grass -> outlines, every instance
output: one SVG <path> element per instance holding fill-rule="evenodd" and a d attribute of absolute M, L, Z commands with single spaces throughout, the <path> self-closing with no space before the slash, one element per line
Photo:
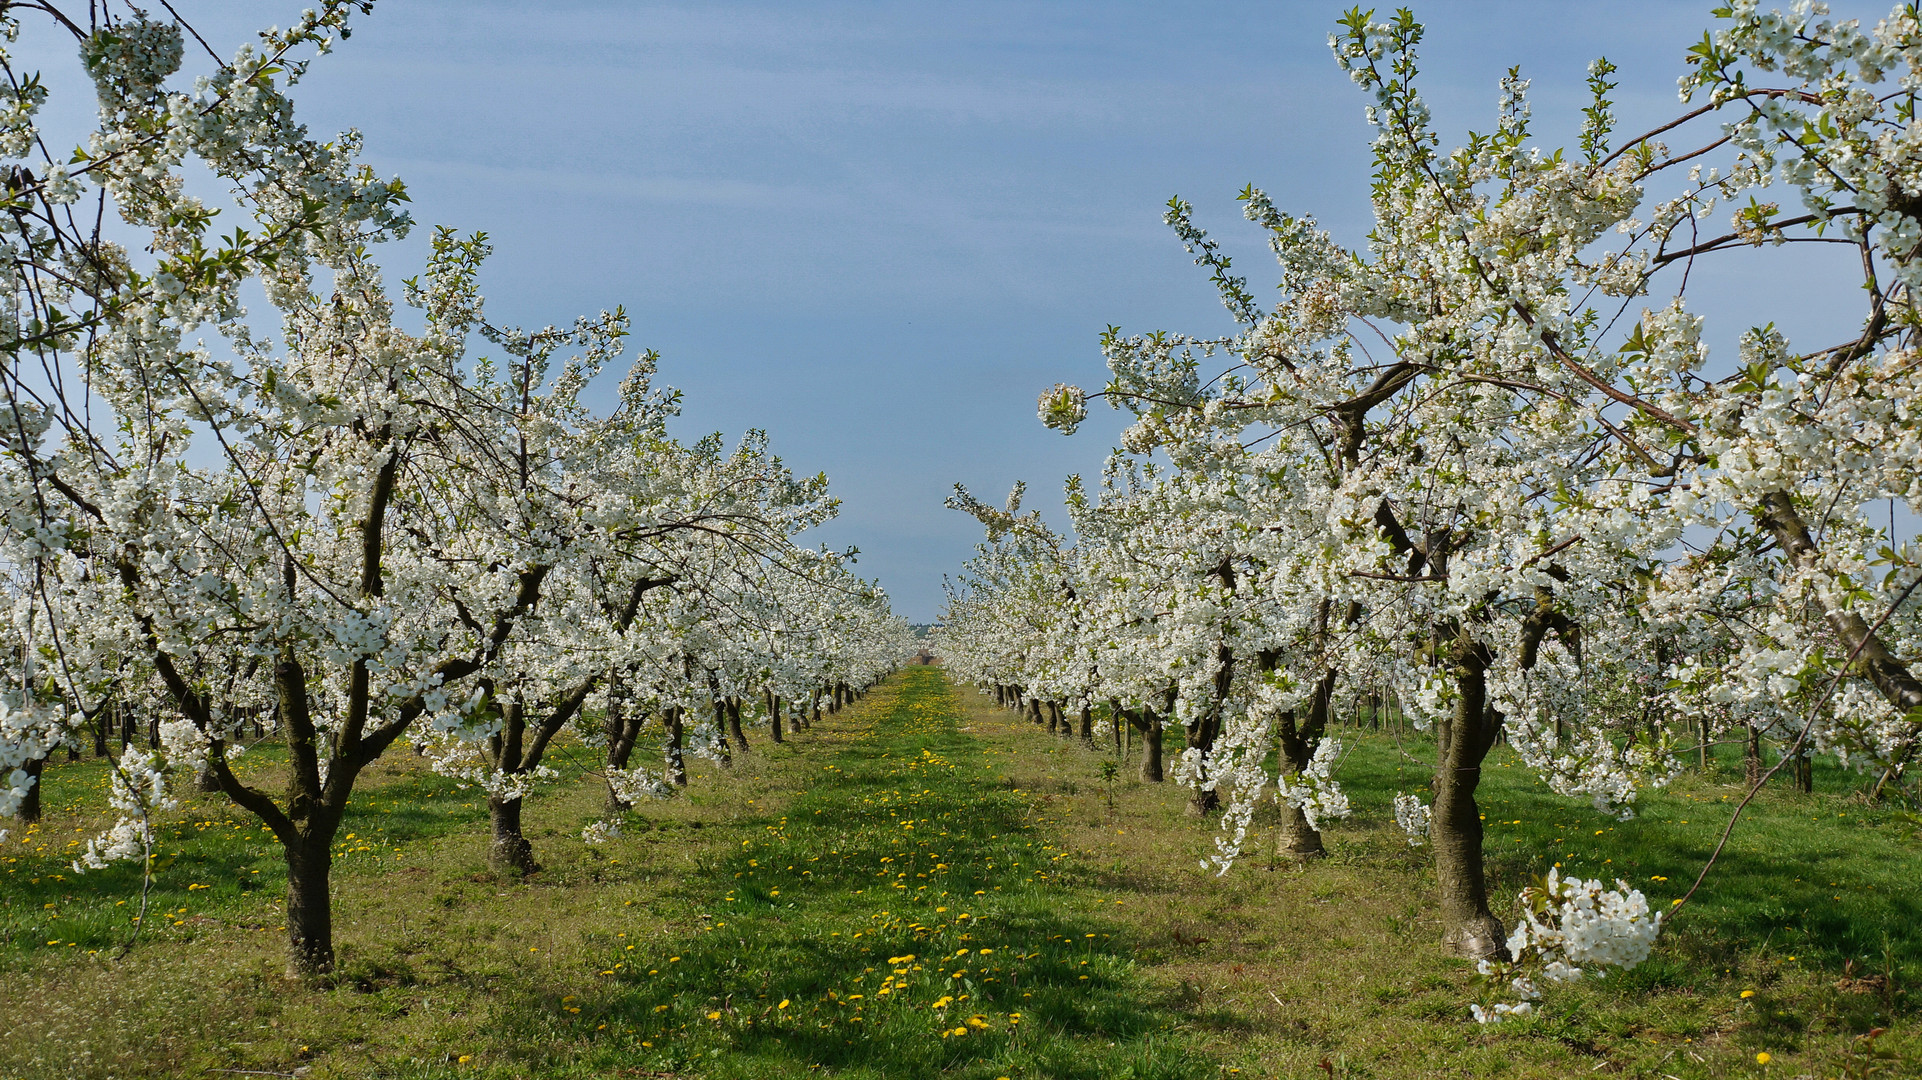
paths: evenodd
<path fill-rule="evenodd" d="M 1393 820 L 1392 800 L 1399 791 L 1427 792 L 1433 745 L 1409 734 L 1338 732 L 1350 748 L 1338 774 L 1357 812 L 1326 831 L 1330 857 L 1305 867 L 1270 856 L 1274 814 L 1258 815 L 1245 856 L 1226 878 L 1214 879 L 1196 865 L 1212 849 L 1212 830 L 1182 816 L 1187 792 L 1169 785 L 1120 784 L 1112 814 L 1105 807 L 1098 754 L 1031 729 L 1008 761 L 1021 786 L 1050 795 L 1065 843 L 1081 851 L 1098 886 L 1149 900 L 1133 907 L 1142 972 L 1167 1000 L 1182 1003 L 1196 1048 L 1246 1075 L 1408 1077 L 1445 1075 L 1555 1077 L 1590 1073 L 1679 1078 L 1868 1075 L 1873 1053 L 1895 1055 L 1894 1077 L 1922 1068 L 1910 989 L 1922 975 L 1922 923 L 1916 913 L 1917 818 L 1899 809 L 1868 807 L 1852 798 L 1855 774 L 1818 768 L 1816 794 L 1807 797 L 1779 784 L 1756 799 L 1708 882 L 1641 967 L 1550 992 L 1542 1018 L 1483 1028 L 1464 1020 L 1478 987 L 1471 969 L 1438 951 L 1431 868 L 1424 849 L 1410 848 Z M 1491 891 L 1499 914 L 1512 924 L 1515 893 L 1553 865 L 1578 876 L 1627 879 L 1663 909 L 1694 880 L 1742 792 L 1734 759 L 1645 796 L 1637 818 L 1624 822 L 1551 793 L 1505 749 L 1496 750 L 1481 786 Z M 979 731 L 1017 723 L 982 701 Z"/>
<path fill-rule="evenodd" d="M 686 796 L 640 807 L 622 837 L 601 849 L 578 842 L 602 795 L 590 779 L 556 785 L 531 802 L 527 829 L 547 870 L 521 881 L 485 870 L 485 802 L 401 754 L 376 767 L 345 828 L 335 878 L 340 975 L 326 986 L 283 978 L 279 856 L 261 830 L 211 795 L 188 799 L 165 829 L 148 930 L 123 960 L 139 879 L 125 868 L 77 877 L 64 864 L 101 822 L 105 774 L 91 761 L 49 769 L 47 823 L 0 845 L 0 1078 L 206 1076 L 233 1069 L 312 1077 L 1364 1077 L 1621 1075 L 1676 1078 L 1867 1075 L 1862 1034 L 1884 1026 L 1876 1048 L 1899 1056 L 1888 1076 L 1917 1068 L 1911 984 L 1922 974 L 1915 817 L 1850 801 L 1850 776 L 1822 770 L 1813 797 L 1779 789 L 1762 795 L 1714 876 L 1642 968 L 1551 993 L 1542 1018 L 1483 1029 L 1466 1020 L 1473 970 L 1439 952 L 1428 859 L 1394 828 L 1391 798 L 1426 785 L 1425 746 L 1377 733 L 1357 738 L 1340 774 L 1358 812 L 1326 834 L 1331 857 L 1303 867 L 1256 851 L 1221 879 L 1195 866 L 1213 847 L 1214 825 L 1185 815 L 1186 791 L 1120 776 L 1109 809 L 1100 752 L 1051 736 L 969 691 L 949 691 L 938 669 L 910 668 L 851 709 L 778 748 L 762 740 L 727 773 L 704 766 Z M 1483 784 L 1493 889 L 1502 903 L 1545 868 L 1629 879 L 1662 906 L 1685 890 L 1739 795 L 1732 773 L 1687 777 L 1623 823 L 1552 795 L 1500 750 Z M 258 783 L 271 784 L 281 764 L 267 745 L 245 758 Z"/>

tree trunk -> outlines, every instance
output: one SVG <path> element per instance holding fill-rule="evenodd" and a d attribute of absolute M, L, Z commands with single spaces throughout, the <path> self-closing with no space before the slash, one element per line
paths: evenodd
<path fill-rule="evenodd" d="M 1305 859 L 1325 855 L 1325 850 L 1320 833 L 1310 824 L 1304 811 L 1284 800 L 1279 800 L 1280 815 L 1276 851 L 1279 856 L 1295 859 Z M 1283 714 L 1277 749 L 1283 776 L 1296 776 L 1309 765 L 1313 753 L 1291 710 Z"/>
<path fill-rule="evenodd" d="M 1459 694 L 1454 715 L 1441 721 L 1431 823 L 1431 832 L 1444 928 L 1443 945 L 1458 955 L 1473 959 L 1507 957 L 1506 932 L 1489 908 L 1483 859 L 1483 826 L 1474 794 L 1480 779 L 1482 761 L 1493 742 L 1494 718 L 1486 700 L 1485 673 L 1489 658 L 1484 647 L 1467 640 L 1465 630 L 1454 668 Z"/>
<path fill-rule="evenodd" d="M 290 974 L 300 978 L 330 974 L 335 963 L 331 929 L 330 869 L 332 829 L 323 829 L 309 834 L 282 838 L 288 878 L 285 916 L 288 935 Z"/>
<path fill-rule="evenodd" d="M 106 757 L 108 752 L 108 729 L 111 713 L 104 708 L 95 713 L 93 727 L 93 752 L 95 757 Z"/>
<path fill-rule="evenodd" d="M 1187 748 L 1199 751 L 1205 768 L 1212 753 L 1212 747 L 1219 730 L 1219 711 L 1213 711 L 1185 727 Z M 1219 811 L 1221 806 L 1219 793 L 1214 789 L 1197 785 L 1192 792 L 1187 809 L 1188 815 L 1196 817 L 1206 817 Z"/>
<path fill-rule="evenodd" d="M 1751 788 L 1760 783 L 1765 772 L 1760 743 L 1759 731 L 1752 725 L 1747 725 L 1744 758 L 1746 782 Z"/>
<path fill-rule="evenodd" d="M 607 742 L 606 759 L 609 773 L 626 769 L 644 717 L 637 713 L 629 713 L 624 681 L 618 673 L 610 677 L 603 731 Z M 633 808 L 631 803 L 619 797 L 610 778 L 607 783 L 607 793 L 604 811 L 610 815 L 620 814 Z"/>
<path fill-rule="evenodd" d="M 1328 714 L 1337 672 L 1330 669 L 1316 686 L 1307 717 L 1299 724 L 1294 710 L 1285 711 L 1280 718 L 1277 749 L 1283 776 L 1298 776 L 1308 767 L 1325 734 Z M 1307 858 L 1325 855 L 1325 849 L 1320 832 L 1310 825 L 1304 811 L 1283 801 L 1280 806 L 1281 814 L 1277 851 L 1279 855 L 1294 858 Z M 1277 661 L 1275 655 L 1263 653 L 1260 660 L 1261 670 L 1272 671 Z"/>
<path fill-rule="evenodd" d="M 726 722 L 726 709 L 723 699 L 715 698 L 712 703 L 714 723 L 717 734 L 720 763 L 723 768 L 731 768 L 731 750 Z"/>
<path fill-rule="evenodd" d="M 1187 749 L 1197 751 L 1204 771 L 1211 763 L 1213 747 L 1221 728 L 1222 714 L 1232 683 L 1236 662 L 1235 652 L 1223 641 L 1217 645 L 1216 654 L 1217 667 L 1208 708 L 1204 713 L 1185 726 Z M 1220 811 L 1221 804 L 1219 792 L 1212 787 L 1197 783 L 1192 792 L 1187 810 L 1191 816 L 1204 818 Z M 1215 572 L 1225 588 L 1231 591 L 1235 588 L 1235 576 L 1229 563 L 1224 561 Z M 1176 703 L 1170 695 L 1167 711 L 1172 713 Z M 1205 773 L 1198 780 L 1206 780 Z"/>
<path fill-rule="evenodd" d="M 41 821 L 43 804 L 42 793 L 45 758 L 33 758 L 24 763 L 22 768 L 31 781 L 26 794 L 18 807 L 17 816 L 24 824 L 34 824 Z"/>
<path fill-rule="evenodd" d="M 1163 760 L 1163 721 L 1154 711 L 1144 706 L 1141 712 L 1142 720 L 1140 726 L 1143 736 L 1143 755 L 1140 768 L 1140 777 L 1144 782 L 1159 783 L 1164 781 Z"/>
<path fill-rule="evenodd" d="M 488 861 L 495 869 L 521 875 L 532 874 L 540 869 L 532 854 L 532 849 L 522 830 L 522 798 L 489 797 L 491 836 Z"/>
<path fill-rule="evenodd" d="M 1705 712 L 1699 719 L 1699 741 L 1698 752 L 1700 769 L 1706 775 L 1710 769 L 1710 752 L 1711 730 L 1709 717 Z"/>
<path fill-rule="evenodd" d="M 1279 857 L 1295 860 L 1307 860 L 1322 857 L 1326 854 L 1321 835 L 1309 822 L 1304 810 L 1282 800 L 1279 804 L 1280 819 L 1278 825 L 1276 852 Z"/>
<path fill-rule="evenodd" d="M 766 697 L 771 727 L 771 740 L 777 744 L 785 742 L 781 709 L 781 699 L 771 690 L 767 690 Z"/>
<path fill-rule="evenodd" d="M 742 729 L 740 720 L 741 706 L 739 699 L 730 697 L 726 702 L 727 719 L 729 735 L 735 745 L 743 755 L 750 753 L 748 742 Z"/>
<path fill-rule="evenodd" d="M 1797 756 L 1795 764 L 1795 780 L 1797 788 L 1804 794 L 1813 794 L 1813 767 L 1812 755 L 1808 748 L 1804 747 Z"/>
<path fill-rule="evenodd" d="M 686 787 L 689 783 L 684 760 L 684 719 L 680 707 L 669 708 L 666 715 L 667 743 L 665 750 L 665 761 L 668 778 L 675 786 Z"/>
<path fill-rule="evenodd" d="M 540 869 L 532 856 L 531 846 L 521 830 L 522 799 L 490 795 L 488 799 L 490 820 L 489 864 L 498 870 L 525 875 Z M 493 766 L 503 773 L 516 774 L 531 766 L 524 751 L 527 717 L 524 703 L 517 693 L 514 698 L 501 704 L 501 730 L 490 738 L 488 746 Z"/>
<path fill-rule="evenodd" d="M 1191 792 L 1185 812 L 1191 817 L 1204 818 L 1219 812 L 1221 805 L 1218 791 L 1197 784 Z M 1187 726 L 1185 732 L 1187 748 L 1202 750 L 1204 769 L 1213 740 L 1209 721 L 1203 720 Z M 1197 779 L 1205 780 L 1205 775 Z"/>
<path fill-rule="evenodd" d="M 1026 704 L 1027 713 L 1031 722 L 1038 726 L 1043 723 L 1043 716 L 1038 698 L 1028 697 Z"/>
<path fill-rule="evenodd" d="M 1079 732 L 1081 741 L 1089 748 L 1093 747 L 1092 713 L 1090 705 L 1084 701 L 1078 710 Z"/>

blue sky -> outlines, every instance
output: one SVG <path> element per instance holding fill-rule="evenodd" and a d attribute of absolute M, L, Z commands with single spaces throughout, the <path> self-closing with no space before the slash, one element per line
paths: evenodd
<path fill-rule="evenodd" d="M 1104 409 L 1071 440 L 1039 427 L 1034 397 L 1056 380 L 1098 386 L 1105 376 L 1096 339 L 1105 325 L 1215 333 L 1231 326 L 1211 287 L 1158 219 L 1169 195 L 1186 196 L 1259 287 L 1273 275 L 1233 196 L 1253 181 L 1286 210 L 1312 212 L 1346 242 L 1366 231 L 1368 156 L 1363 97 L 1334 66 L 1325 41 L 1343 7 L 1333 3 L 606 3 L 384 0 L 299 88 L 300 117 L 319 132 L 358 127 L 375 168 L 408 181 L 421 231 L 380 256 L 394 279 L 417 272 L 428 225 L 489 232 L 497 252 L 482 279 L 494 320 L 539 325 L 623 304 L 634 318 L 634 343 L 662 351 L 662 380 L 686 391 L 682 434 L 764 427 L 792 467 L 830 474 L 845 510 L 816 540 L 861 549 L 860 572 L 880 579 L 905 617 L 927 622 L 938 612 L 941 583 L 979 540 L 975 522 L 940 505 L 956 480 L 997 501 L 1017 478 L 1050 505 L 1068 472 L 1095 473 L 1120 424 Z M 1533 78 L 1537 131 L 1554 145 L 1573 136 L 1587 61 L 1601 54 L 1620 64 L 1622 130 L 1638 130 L 1673 114 L 1683 53 L 1709 23 L 1707 3 L 1423 3 L 1425 88 L 1447 138 L 1491 127 L 1498 77 L 1513 63 Z M 290 22 L 301 3 L 184 1 L 175 4 L 224 53 L 267 23 Z M 1765 259 L 1720 290 L 1764 306 L 1798 288 Z M 1822 313 L 1803 303 L 1788 330 L 1828 334 Z"/>

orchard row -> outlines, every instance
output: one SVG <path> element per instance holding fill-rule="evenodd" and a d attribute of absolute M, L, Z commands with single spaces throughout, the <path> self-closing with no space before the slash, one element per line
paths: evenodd
<path fill-rule="evenodd" d="M 111 796 L 121 820 L 87 847 L 75 869 L 153 858 L 154 817 L 196 778 L 260 819 L 284 850 L 288 870 L 287 925 L 294 969 L 321 973 L 333 965 L 329 859 L 358 777 L 382 755 L 412 748 L 488 793 L 496 863 L 529 870 L 534 856 L 519 827 L 521 800 L 551 772 L 545 758 L 569 730 L 602 749 L 612 806 L 686 782 L 684 755 L 744 751 L 743 708 L 778 740 L 783 725 L 844 703 L 909 652 L 909 630 L 841 552 L 803 547 L 798 536 L 836 513 L 825 476 L 796 476 L 755 431 L 730 451 L 716 436 L 685 444 L 668 433 L 679 395 L 656 385 L 653 352 L 617 370 L 629 324 L 620 310 L 534 330 L 490 322 L 477 283 L 487 242 L 437 230 L 424 272 L 390 288 L 370 251 L 410 231 L 405 188 L 357 161 L 357 135 L 319 141 L 297 122 L 289 92 L 367 1 L 328 0 L 288 29 L 268 31 L 191 82 L 179 77 L 192 37 L 180 24 L 88 5 L 71 17 L 49 5 L 0 13 L 8 42 L 21 18 L 46 16 L 72 43 L 98 94 L 98 125 L 81 132 L 39 126 L 47 86 L 13 67 L 0 89 L 0 155 L 9 158 L 0 244 L 11 301 L 0 307 L 0 559 L 7 572 L 6 650 L 18 663 L 0 699 L 0 814 L 35 813 L 44 760 L 110 723 L 150 727 L 154 742 L 116 756 Z M 267 791 L 239 779 L 229 762 L 263 736 L 286 747 L 285 790 Z M 603 377 L 620 388 L 612 410 L 589 408 L 589 388 Z M 629 761 L 648 722 L 665 760 Z M 211 174 L 225 191 L 217 204 L 194 194 Z"/>
<path fill-rule="evenodd" d="M 1405 791 L 1396 809 L 1413 842 L 1432 846 L 1446 944 L 1506 975 L 1523 1001 L 1490 1004 L 1485 1019 L 1527 1008 L 1540 978 L 1573 978 L 1583 963 L 1628 964 L 1645 955 L 1661 917 L 1628 887 L 1552 880 L 1525 897 L 1528 917 L 1511 935 L 1489 908 L 1476 789 L 1487 754 L 1503 739 L 1557 792 L 1620 813 L 1715 741 L 1779 744 L 1783 766 L 1823 752 L 1859 769 L 1874 795 L 1901 785 L 1922 731 L 1922 570 L 1894 512 L 1922 506 L 1922 307 L 1922 145 L 1913 122 L 1922 81 L 1922 27 L 1907 6 L 1873 29 L 1828 19 L 1819 5 L 1763 14 L 1752 1 L 1728 5 L 1687 60 L 1682 113 L 1640 135 L 1617 135 L 1612 64 L 1592 63 L 1576 146 L 1554 149 L 1533 138 L 1526 80 L 1510 71 L 1491 128 L 1448 150 L 1416 85 L 1421 26 L 1405 10 L 1384 23 L 1356 10 L 1331 40 L 1338 63 L 1368 95 L 1375 163 L 1370 228 L 1353 248 L 1250 186 L 1240 200 L 1281 266 L 1274 291 L 1258 295 L 1177 197 L 1165 218 L 1213 280 L 1237 328 L 1220 336 L 1108 331 L 1109 383 L 1095 394 L 1061 383 L 1040 396 L 1041 421 L 1072 434 L 1099 397 L 1130 419 L 1098 482 L 1068 480 L 1065 536 L 1021 508 L 1022 488 L 999 510 L 958 489 L 950 504 L 982 520 L 989 538 L 955 590 L 940 649 L 955 672 L 1012 700 L 1140 728 L 1155 772 L 1164 728 L 1178 732 L 1173 777 L 1196 788 L 1197 810 L 1224 809 L 1219 867 L 1238 855 L 1258 801 L 1279 798 L 1286 853 L 1319 853 L 1318 821 L 1347 813 L 1331 717 L 1392 703 L 1434 734 L 1432 801 Z M 1835 322 L 1833 310 L 1799 311 L 1817 280 L 1850 276 L 1861 299 L 1840 340 L 1791 343 L 1778 322 Z M 1781 295 L 1743 307 L 1741 293 L 1788 267 Z"/>

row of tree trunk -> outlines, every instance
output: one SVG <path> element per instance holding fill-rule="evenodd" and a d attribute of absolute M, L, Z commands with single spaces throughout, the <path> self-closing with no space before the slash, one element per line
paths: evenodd
<path fill-rule="evenodd" d="M 1483 827 L 1476 794 L 1485 757 L 1503 737 L 1503 718 L 1487 701 L 1485 672 L 1491 657 L 1471 643 L 1458 648 L 1452 667 L 1459 694 L 1454 712 L 1436 725 L 1437 755 L 1431 811 L 1431 833 L 1446 945 L 1463 956 L 1497 957 L 1505 952 L 1505 931 L 1490 909 L 1484 865 Z M 1338 673 L 1330 671 L 1317 687 L 1305 712 L 1287 711 L 1279 718 L 1277 748 L 1284 772 L 1295 775 L 1307 768 L 1333 717 L 1330 704 Z M 1108 702 L 1117 753 L 1125 762 L 1135 733 L 1142 735 L 1141 780 L 1163 782 L 1163 719 L 1153 708 L 1125 709 L 1118 700 Z M 994 685 L 991 691 L 998 707 L 1023 712 L 1035 725 L 1046 723 L 1051 734 L 1072 735 L 1073 727 L 1064 719 L 1061 702 L 1034 697 L 1015 685 Z M 1291 859 L 1313 858 L 1325 854 L 1322 838 L 1300 809 L 1283 802 L 1276 853 Z M 1759 783 L 1766 771 L 1759 731 L 1746 729 L 1745 770 L 1749 784 Z M 1370 695 L 1365 717 L 1358 702 L 1352 725 L 1380 731 L 1388 717 L 1381 694 Z M 1805 748 L 1788 769 L 1791 782 L 1802 792 L 1812 792 L 1812 757 Z M 1187 727 L 1188 746 L 1209 750 L 1218 731 L 1203 720 Z M 1215 792 L 1198 790 L 1190 805 L 1191 812 L 1203 816 L 1219 808 Z M 1085 706 L 1078 715 L 1082 741 L 1092 745 L 1092 714 Z M 1709 731 L 1703 726 L 1701 752 L 1703 769 L 1709 768 Z M 1272 669 L 1277 658 L 1265 653 L 1258 658 L 1263 671 Z M 1173 712 L 1171 698 L 1161 712 Z"/>
<path fill-rule="evenodd" d="M 96 758 L 116 757 L 129 749 L 138 737 L 150 751 L 160 749 L 159 713 L 150 713 L 143 723 L 136 711 L 116 702 L 111 701 L 85 718 L 81 729 L 91 740 L 77 740 L 68 744 L 66 755 L 68 762 L 84 760 L 83 747 L 90 741 L 92 755 Z M 45 758 L 26 762 L 22 769 L 34 780 L 17 813 L 23 822 L 30 824 L 41 821 L 44 807 L 40 781 L 47 763 Z M 205 769 L 198 780 L 200 790 L 214 792 L 220 791 L 218 780 Z M 265 737 L 266 725 L 256 712 L 250 717 L 255 739 Z"/>
<path fill-rule="evenodd" d="M 335 813 L 281 839 L 289 877 L 286 912 L 294 970 L 308 974 L 325 972 L 332 966 L 331 841 L 339 823 Z M 511 775 L 537 770 L 553 739 L 577 713 L 599 680 L 591 680 L 546 701 L 529 701 L 485 683 L 490 708 L 498 709 L 501 725 L 486 747 L 492 765 Z M 97 757 L 113 756 L 116 738 L 122 754 L 140 737 L 153 749 L 160 747 L 159 715 L 110 703 L 86 718 L 91 738 L 69 747 L 69 760 L 77 760 L 87 740 Z M 489 798 L 489 861 L 497 868 L 526 874 L 540 868 L 522 826 L 523 798 L 502 796 Z M 867 688 L 841 683 L 822 689 L 805 708 L 766 694 L 772 739 L 783 742 L 785 719 L 801 731 L 863 696 Z M 616 672 L 605 723 L 607 765 L 612 769 L 626 769 L 647 717 L 632 706 Z M 246 716 L 255 738 L 275 737 L 287 740 L 291 769 L 311 769 L 315 756 L 311 723 L 281 724 L 258 709 L 251 716 L 230 706 L 226 714 Z M 686 786 L 684 712 L 674 707 L 660 714 L 667 777 L 675 786 Z M 734 752 L 748 753 L 748 743 L 741 721 L 742 701 L 723 697 L 714 703 L 724 765 Z M 24 767 L 34 779 L 20 814 L 29 823 L 40 821 L 43 809 L 41 777 L 47 761 L 39 758 Z M 202 787 L 220 792 L 225 771 L 210 756 L 209 775 L 201 777 Z M 607 803 L 611 811 L 629 808 L 610 786 Z"/>
<path fill-rule="evenodd" d="M 1162 717 L 1153 709 L 1125 710 L 1117 701 L 1109 701 L 1110 718 L 1119 718 L 1113 726 L 1116 750 L 1125 760 L 1131 753 L 1134 736 L 1139 733 L 1142 743 L 1140 777 L 1144 782 L 1159 783 L 1165 780 L 1163 745 L 1164 727 Z M 1023 713 L 1036 725 L 1046 725 L 1050 733 L 1066 738 L 1077 737 L 1090 748 L 1094 745 L 1094 721 L 1092 709 L 1085 705 L 1078 710 L 1075 719 L 1070 722 L 1060 701 L 1042 699 L 1026 694 L 1021 686 L 997 684 L 991 688 L 995 703 L 1002 708 Z"/>
<path fill-rule="evenodd" d="M 510 774 L 528 774 L 538 767 L 550 739 L 573 717 L 586 695 L 566 695 L 549 704 L 550 711 L 536 722 L 520 700 L 509 701 L 502 707 L 502 730 L 490 740 L 489 751 L 496 768 Z M 490 861 L 496 869 L 523 875 L 540 870 L 522 826 L 522 796 L 490 796 Z M 769 687 L 762 695 L 770 740 L 776 743 L 787 742 L 789 723 L 795 731 L 808 731 L 826 713 L 833 714 L 866 692 L 839 682 L 814 694 L 805 706 L 784 700 Z M 608 678 L 609 690 L 602 731 L 605 742 L 605 763 L 610 774 L 627 769 L 649 716 L 632 705 L 620 672 Z M 690 719 L 683 708 L 675 705 L 659 712 L 665 781 L 678 789 L 688 786 L 686 733 Z M 734 754 L 752 752 L 742 723 L 743 699 L 719 694 L 712 701 L 712 718 L 717 735 L 720 765 L 731 768 Z M 610 816 L 633 808 L 609 775 L 604 808 Z M 718 680 L 710 673 L 710 686 Z"/>

